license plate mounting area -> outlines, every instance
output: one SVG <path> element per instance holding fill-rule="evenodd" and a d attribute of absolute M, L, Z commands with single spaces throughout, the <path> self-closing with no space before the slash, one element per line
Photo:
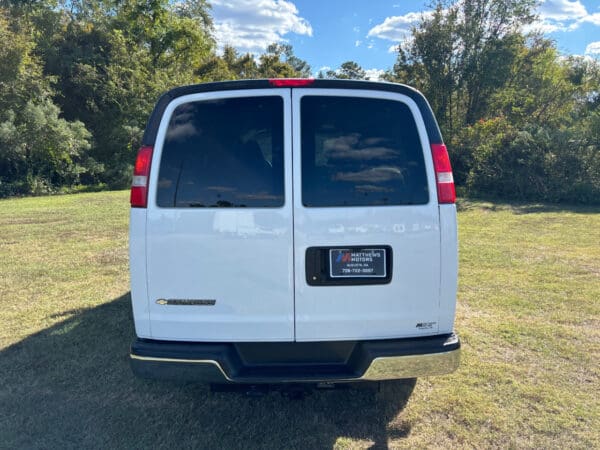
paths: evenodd
<path fill-rule="evenodd" d="M 374 245 L 370 246 L 326 247 L 309 247 L 306 252 L 306 280 L 309 285 L 354 285 L 377 284 L 386 284 L 390 282 L 392 277 L 392 250 L 390 246 L 382 245 Z"/>

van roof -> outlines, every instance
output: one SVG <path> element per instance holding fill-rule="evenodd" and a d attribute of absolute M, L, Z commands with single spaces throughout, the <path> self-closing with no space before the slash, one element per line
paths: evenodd
<path fill-rule="evenodd" d="M 400 93 L 407 96 L 413 100 L 419 108 L 424 121 L 430 144 L 442 144 L 443 140 L 439 128 L 429 104 L 423 95 L 417 90 L 409 86 L 397 83 L 354 80 L 324 79 L 313 79 L 311 83 L 305 86 L 298 86 L 293 89 L 309 88 L 314 89 L 340 89 L 371 90 Z M 142 145 L 147 146 L 154 146 L 162 116 L 169 103 L 174 99 L 183 96 L 198 93 L 217 91 L 258 89 L 266 89 L 275 88 L 269 79 L 260 79 L 258 80 L 241 80 L 205 83 L 179 87 L 169 90 L 160 97 L 149 119 L 144 133 Z"/>

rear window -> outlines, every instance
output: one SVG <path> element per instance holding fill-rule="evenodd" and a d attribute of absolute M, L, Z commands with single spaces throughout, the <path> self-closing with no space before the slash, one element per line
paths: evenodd
<path fill-rule="evenodd" d="M 304 96 L 301 101 L 302 189 L 302 203 L 308 207 L 401 205 L 427 204 L 429 199 L 423 151 L 415 121 L 411 111 L 406 104 L 396 101 L 369 98 L 322 96 Z"/>
<path fill-rule="evenodd" d="M 157 190 L 157 206 L 162 207 L 281 207 L 284 202 L 283 135 L 283 99 L 278 96 L 266 96 L 191 102 L 178 106 L 173 113 L 169 123 L 162 151 Z"/>

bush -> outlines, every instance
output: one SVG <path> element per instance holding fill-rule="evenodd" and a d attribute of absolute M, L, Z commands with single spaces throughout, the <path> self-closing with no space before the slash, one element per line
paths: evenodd
<path fill-rule="evenodd" d="M 529 124 L 519 128 L 512 124 L 502 117 L 488 120 L 482 120 L 465 130 L 457 140 L 457 145 L 463 155 L 468 155 L 470 166 L 466 179 L 466 190 L 471 195 L 493 197 L 509 200 L 526 200 L 581 203 L 600 203 L 600 164 L 598 160 L 598 147 L 586 138 L 590 134 L 571 127 L 561 130 L 550 130 L 543 127 Z"/>
<path fill-rule="evenodd" d="M 59 117 L 59 109 L 47 98 L 40 101 L 29 100 L 20 111 L 6 110 L 0 114 L 0 162 L 2 187 L 0 194 L 10 195 L 27 194 L 41 195 L 54 192 L 58 186 L 69 186 L 79 183 L 82 174 L 102 169 L 86 154 L 90 147 L 90 135 L 81 122 L 69 122 Z"/>

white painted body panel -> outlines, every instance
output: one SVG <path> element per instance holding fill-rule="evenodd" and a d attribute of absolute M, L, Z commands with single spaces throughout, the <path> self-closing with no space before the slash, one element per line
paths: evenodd
<path fill-rule="evenodd" d="M 132 209 L 130 227 L 130 253 L 132 300 L 136 331 L 139 337 L 167 340 L 212 341 L 312 341 L 378 339 L 432 335 L 452 332 L 456 302 L 457 268 L 456 210 L 454 205 L 438 205 L 433 165 L 426 130 L 418 108 L 411 99 L 400 94 L 374 91 L 309 89 L 270 89 L 203 93 L 179 97 L 167 107 L 159 129 L 153 156 L 147 209 Z M 266 95 L 279 95 L 284 99 L 285 205 L 281 208 L 158 208 L 155 201 L 162 145 L 171 113 L 182 103 L 207 99 Z M 392 99 L 406 103 L 414 113 L 424 151 L 430 200 L 426 205 L 359 207 L 305 208 L 301 199 L 300 97 L 304 95 L 337 95 Z M 315 246 L 343 247 L 391 245 L 393 254 L 393 276 L 390 284 L 353 286 L 310 286 L 306 283 L 305 264 L 306 248 Z M 215 306 L 163 305 L 155 303 L 160 299 L 215 299 Z M 416 327 L 420 323 L 429 323 L 427 327 Z"/>
<path fill-rule="evenodd" d="M 343 212 L 324 208 L 318 211 L 296 212 L 295 250 L 296 258 L 296 341 L 376 339 L 437 334 L 439 294 L 440 252 L 439 229 L 437 213 L 426 207 L 403 207 L 367 208 L 359 208 L 355 211 Z M 304 270 L 306 249 L 313 246 L 378 246 L 383 244 L 392 246 L 393 258 L 393 276 L 390 284 L 349 286 L 311 286 L 307 284 Z M 417 329 L 417 323 L 432 322 L 431 329 Z"/>
<path fill-rule="evenodd" d="M 131 208 L 130 215 L 129 251 L 130 267 L 130 279 L 132 306 L 135 329 L 137 336 L 143 338 L 150 338 L 151 336 L 148 303 L 146 267 L 146 222 L 147 210 L 143 208 Z"/>
<path fill-rule="evenodd" d="M 438 325 L 440 262 L 440 237 L 438 209 L 431 154 L 426 150 L 425 159 L 431 200 L 427 205 L 309 208 L 304 207 L 299 194 L 294 195 L 296 341 L 375 339 L 438 334 Z M 306 281 L 305 266 L 306 248 L 314 246 L 353 246 L 388 245 L 392 247 L 393 263 L 393 275 L 391 283 L 382 285 L 341 286 L 309 286 Z M 366 97 L 402 101 L 410 107 L 416 120 L 423 149 L 430 149 L 425 127 L 416 104 L 408 97 L 394 93 L 352 90 L 301 89 L 293 91 L 294 181 L 294 193 L 301 193 L 301 174 L 300 135 L 300 98 L 306 95 Z M 431 328 L 417 328 L 417 323 L 431 323 Z"/>
<path fill-rule="evenodd" d="M 458 275 L 458 244 L 456 204 L 444 204 L 439 206 L 440 218 L 441 263 L 440 282 L 440 296 L 439 329 L 439 333 L 448 333 L 453 332 L 456 306 L 457 285 Z"/>
<path fill-rule="evenodd" d="M 292 341 L 294 336 L 293 262 L 291 184 L 291 138 L 287 132 L 284 139 L 285 155 L 285 205 L 281 208 L 158 208 L 154 202 L 159 170 L 151 172 L 146 234 L 147 244 L 148 303 L 153 339 L 205 341 Z M 152 167 L 158 169 L 163 142 L 170 115 L 178 105 L 186 102 L 222 98 L 284 94 L 284 127 L 290 129 L 290 106 L 289 89 L 277 90 L 265 90 L 217 92 L 191 95 L 178 98 L 169 105 L 161 122 L 154 151 Z M 216 301 L 214 306 L 162 305 L 155 303 L 159 299 L 210 299 Z"/>

